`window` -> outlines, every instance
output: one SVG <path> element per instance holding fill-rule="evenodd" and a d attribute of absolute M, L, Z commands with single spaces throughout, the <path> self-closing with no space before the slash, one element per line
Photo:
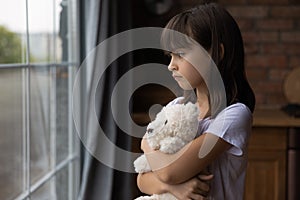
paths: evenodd
<path fill-rule="evenodd" d="M 76 69 L 78 68 L 78 23 L 77 0 L 12 0 L 0 2 L 0 141 L 0 200 L 22 199 L 45 200 L 74 200 L 77 195 L 79 183 L 78 177 L 79 169 L 79 141 L 74 127 L 71 108 L 73 83 Z"/>

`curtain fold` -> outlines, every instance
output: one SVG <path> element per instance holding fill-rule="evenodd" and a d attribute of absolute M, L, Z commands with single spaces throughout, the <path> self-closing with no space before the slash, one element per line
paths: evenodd
<path fill-rule="evenodd" d="M 113 35 L 131 28 L 131 22 L 130 1 L 106 0 L 80 0 L 81 26 L 81 61 L 83 61 L 90 51 L 103 41 Z M 104 165 L 91 155 L 88 151 L 83 148 L 82 155 L 82 170 L 80 191 L 78 199 L 83 200 L 112 200 L 114 199 L 131 200 L 136 192 L 132 186 L 135 182 L 135 174 L 118 171 Z M 130 53 L 120 57 L 109 66 L 99 81 L 96 93 L 96 105 L 83 105 L 86 106 L 95 106 L 100 125 L 106 134 L 106 137 L 117 146 L 126 150 L 131 151 L 131 137 L 121 131 L 116 125 L 111 114 L 110 107 L 111 95 L 115 84 L 121 76 L 129 70 L 132 65 L 132 57 Z M 97 77 L 92 77 L 94 76 L 97 65 L 92 65 L 92 67 L 85 68 L 83 86 L 81 86 L 84 95 L 90 95 L 90 99 L 94 97 L 90 94 L 91 84 Z M 117 156 L 110 152 L 112 159 L 117 159 Z M 91 127 L 83 127 L 83 131 L 89 130 Z M 87 116 L 83 114 L 83 120 Z M 88 102 L 81 102 L 84 104 Z M 102 145 L 100 143 L 96 145 Z M 124 105 L 130 107 L 129 105 Z"/>

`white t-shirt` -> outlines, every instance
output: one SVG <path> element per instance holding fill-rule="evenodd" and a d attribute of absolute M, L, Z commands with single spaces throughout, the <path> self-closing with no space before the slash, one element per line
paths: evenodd
<path fill-rule="evenodd" d="M 215 176 L 211 183 L 211 197 L 208 199 L 217 200 L 239 200 L 243 199 L 244 191 L 245 179 L 247 164 L 247 147 L 252 125 L 252 114 L 248 107 L 241 103 L 236 103 L 227 107 L 217 115 L 215 119 L 207 118 L 199 121 L 198 136 L 204 133 L 209 133 L 217 136 L 221 138 L 232 145 L 230 149 L 220 155 L 209 167 L 211 173 Z M 179 103 L 182 98 L 177 98 L 168 104 L 174 104 Z"/>

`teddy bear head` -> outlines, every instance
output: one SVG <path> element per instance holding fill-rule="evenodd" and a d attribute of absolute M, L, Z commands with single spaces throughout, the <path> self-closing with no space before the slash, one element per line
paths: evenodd
<path fill-rule="evenodd" d="M 195 136 L 197 132 L 198 126 L 198 122 L 199 110 L 197 105 L 190 102 L 186 104 L 180 104 L 168 105 L 162 108 L 162 110 L 157 114 L 155 119 L 147 125 L 146 137 L 150 147 L 156 150 L 161 150 L 163 145 L 165 144 L 165 140 L 168 140 L 168 145 L 182 146 L 187 143 L 191 141 Z M 175 143 L 179 141 L 185 144 L 179 145 Z M 176 141 L 174 144 L 170 144 L 171 140 Z"/>

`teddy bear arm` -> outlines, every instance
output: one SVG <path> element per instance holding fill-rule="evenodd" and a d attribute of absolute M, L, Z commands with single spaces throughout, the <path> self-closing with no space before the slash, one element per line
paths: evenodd
<path fill-rule="evenodd" d="M 141 156 L 137 158 L 134 162 L 135 171 L 138 173 L 143 173 L 151 171 L 151 168 L 147 160 L 145 155 L 141 155 Z"/>

